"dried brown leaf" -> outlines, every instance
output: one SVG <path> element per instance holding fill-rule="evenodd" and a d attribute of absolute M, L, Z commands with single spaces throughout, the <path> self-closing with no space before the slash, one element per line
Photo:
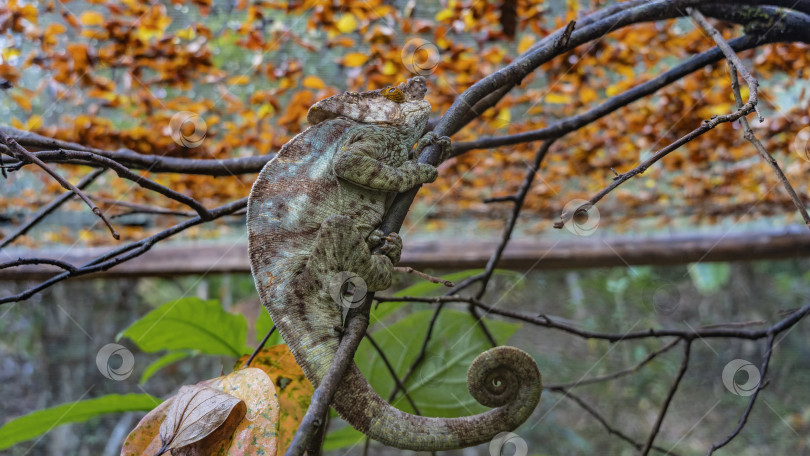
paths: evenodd
<path fill-rule="evenodd" d="M 182 386 L 169 409 L 166 418 L 161 425 L 159 430 L 162 446 L 160 455 L 171 449 L 173 455 L 200 455 L 209 453 L 211 448 L 232 434 L 238 423 L 244 418 L 247 408 L 245 402 L 240 399 L 215 389 L 205 386 Z"/>

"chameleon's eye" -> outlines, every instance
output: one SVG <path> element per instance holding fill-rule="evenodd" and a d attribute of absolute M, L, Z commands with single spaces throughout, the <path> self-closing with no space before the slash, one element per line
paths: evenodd
<path fill-rule="evenodd" d="M 392 101 L 397 103 L 401 103 L 405 101 L 405 95 L 399 88 L 390 86 L 382 90 L 383 96 Z"/>

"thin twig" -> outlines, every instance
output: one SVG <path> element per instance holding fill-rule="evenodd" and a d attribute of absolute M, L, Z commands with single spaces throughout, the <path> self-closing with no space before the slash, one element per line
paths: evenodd
<path fill-rule="evenodd" d="M 762 143 L 755 135 L 747 119 L 743 116 L 740 120 L 744 130 L 744 138 L 754 146 L 760 156 L 772 169 L 774 173 L 785 189 L 808 227 L 810 229 L 810 216 L 803 201 L 797 194 L 793 187 L 783 172 L 775 158 L 767 151 Z M 737 71 L 733 63 L 729 60 L 728 64 L 730 73 L 732 90 L 735 98 L 735 102 L 738 107 L 742 105 L 739 83 L 737 76 Z"/>
<path fill-rule="evenodd" d="M 732 441 L 741 431 L 745 425 L 753 409 L 756 400 L 760 391 L 765 387 L 767 383 L 765 379 L 768 369 L 773 349 L 775 336 L 778 333 L 774 331 L 769 334 L 766 344 L 766 350 L 764 358 L 760 367 L 760 381 L 750 398 L 746 408 L 739 420 L 737 425 L 733 431 L 722 441 L 713 445 L 706 454 L 709 456 Z"/>
<path fill-rule="evenodd" d="M 397 389 L 402 390 L 404 396 L 417 415 L 423 415 L 410 396 L 404 384 L 402 384 L 394 368 L 391 364 L 381 347 L 376 342 L 371 335 L 367 331 L 366 338 L 371 344 L 380 356 L 394 381 Z"/>
<path fill-rule="evenodd" d="M 119 177 L 127 179 L 146 189 L 151 190 L 183 204 L 191 208 L 206 221 L 211 220 L 212 218 L 211 212 L 200 203 L 191 197 L 173 190 L 167 187 L 133 172 L 125 166 L 114 160 L 91 152 L 60 149 L 53 152 L 60 156 L 78 158 L 88 163 L 94 163 L 109 168 L 115 172 Z M 36 154 L 38 157 L 44 153 L 41 152 Z"/>
<path fill-rule="evenodd" d="M 77 268 L 73 265 L 60 260 L 47 258 L 18 258 L 19 259 L 10 262 L 0 263 L 0 269 L 3 269 L 25 265 L 33 265 L 46 264 L 55 266 L 72 273 L 77 271 Z"/>
<path fill-rule="evenodd" d="M 119 240 L 120 236 L 109 221 L 102 212 L 89 198 L 84 192 L 57 173 L 44 162 L 22 147 L 13 139 L 0 132 L 0 142 L 3 142 L 16 156 L 19 160 L 34 163 L 50 175 L 64 188 L 71 191 L 78 196 L 90 207 L 92 212 L 104 222 L 114 239 Z"/>
<path fill-rule="evenodd" d="M 243 365 L 243 368 L 249 367 L 249 366 L 258 354 L 264 347 L 269 339 L 276 329 L 274 324 L 270 331 L 266 334 L 262 340 L 250 356 Z"/>
<path fill-rule="evenodd" d="M 659 349 L 652 352 L 644 359 L 633 366 L 626 369 L 601 376 L 594 377 L 564 384 L 555 384 L 545 385 L 544 388 L 550 390 L 566 390 L 581 386 L 593 384 L 616 379 L 639 371 L 643 367 L 658 356 L 668 351 L 676 345 L 682 339 L 676 338 Z"/>
<path fill-rule="evenodd" d="M 476 299 L 481 299 L 485 293 L 486 289 L 494 271 L 498 264 L 506 247 L 510 240 L 526 198 L 537 173 L 552 144 L 555 142 L 556 138 L 552 138 L 543 142 L 536 152 L 533 160 L 527 170 L 523 181 L 519 189 L 512 197 L 513 207 L 502 233 L 501 240 L 493 253 L 490 257 L 481 278 L 481 287 L 476 295 Z"/>
<path fill-rule="evenodd" d="M 706 120 L 697 128 L 661 149 L 639 165 L 613 179 L 609 185 L 581 205 L 562 213 L 559 220 L 553 224 L 553 228 L 560 229 L 581 211 L 588 210 L 608 194 L 625 182 L 635 176 L 643 173 L 651 166 L 678 148 L 711 130 L 721 123 L 733 122 L 753 111 L 754 107 L 750 101 L 735 112 L 724 115 L 714 116 L 710 119 Z"/>
<path fill-rule="evenodd" d="M 655 423 L 641 452 L 645 456 L 648 454 L 659 431 L 662 423 L 667 413 L 669 406 L 688 367 L 690 357 L 691 341 L 685 341 L 684 352 L 683 358 L 677 375 L 670 388 Z"/>
<path fill-rule="evenodd" d="M 409 274 L 414 275 L 430 282 L 443 285 L 447 287 L 454 287 L 455 285 L 452 281 L 446 280 L 439 277 L 432 276 L 423 272 L 417 270 L 411 267 L 394 267 L 394 271 Z"/>
<path fill-rule="evenodd" d="M 7 236 L 0 241 L 0 249 L 4 248 L 15 240 L 29 231 L 34 226 L 47 216 L 73 197 L 75 193 L 71 191 L 67 191 L 40 209 L 28 220 Z M 80 182 L 76 184 L 76 187 L 82 190 L 92 183 L 97 178 L 106 171 L 106 168 L 99 168 L 94 170 L 84 177 Z"/>
<path fill-rule="evenodd" d="M 125 201 L 121 201 L 107 198 L 96 197 L 95 200 L 106 205 L 126 208 L 130 209 L 129 211 L 112 215 L 111 218 L 116 218 L 134 214 L 145 214 L 168 215 L 172 215 L 186 217 L 194 217 L 195 213 L 191 211 L 183 211 L 170 209 Z"/>
<path fill-rule="evenodd" d="M 192 218 L 146 238 L 131 243 L 112 250 L 71 271 L 64 272 L 37 284 L 17 294 L 0 297 L 0 304 L 20 301 L 28 299 L 38 292 L 69 278 L 76 277 L 107 270 L 117 265 L 130 260 L 143 254 L 150 250 L 154 244 L 204 222 L 200 215 Z M 219 207 L 211 211 L 214 219 L 239 211 L 247 205 L 247 197 Z"/>
<path fill-rule="evenodd" d="M 434 303 L 441 305 L 451 302 L 470 303 L 490 313 L 508 317 L 535 325 L 560 330 L 587 339 L 596 339 L 611 342 L 616 342 L 650 338 L 677 337 L 690 341 L 701 338 L 737 338 L 751 340 L 763 339 L 771 332 L 781 332 L 797 323 L 810 313 L 810 303 L 803 306 L 793 311 L 769 327 L 754 330 L 738 329 L 721 325 L 715 328 L 663 329 L 652 329 L 620 333 L 612 333 L 584 330 L 569 324 L 560 322 L 557 318 L 542 314 L 536 315 L 530 315 L 512 310 L 496 308 L 469 297 L 453 296 L 419 297 L 415 296 L 376 296 L 374 299 L 380 302 L 403 301 Z"/>
<path fill-rule="evenodd" d="M 746 81 L 749 88 L 749 99 L 748 104 L 753 106 L 759 118 L 760 122 L 764 120 L 758 108 L 758 82 L 752 75 L 745 66 L 717 29 L 711 25 L 702 13 L 696 8 L 687 7 L 686 11 L 696 23 L 700 27 L 712 38 L 723 53 L 728 61 L 738 68 L 740 73 Z"/>
<path fill-rule="evenodd" d="M 619 430 L 611 426 L 605 418 L 596 411 L 597 410 L 581 398 L 568 390 L 562 389 L 554 391 L 564 395 L 563 397 L 571 399 L 592 416 L 603 426 L 608 433 L 614 435 L 630 444 L 638 450 L 643 449 L 643 444 L 630 437 Z M 653 446 L 653 449 L 669 455 L 676 455 L 672 452 L 658 446 Z"/>
<path fill-rule="evenodd" d="M 426 357 L 427 349 L 436 322 L 443 308 L 443 303 L 439 303 L 434 312 L 429 323 L 426 334 L 424 338 L 419 352 L 407 371 L 401 379 L 401 381 L 397 383 L 388 398 L 388 402 L 392 402 L 399 391 L 399 385 L 407 382 L 421 363 Z"/>

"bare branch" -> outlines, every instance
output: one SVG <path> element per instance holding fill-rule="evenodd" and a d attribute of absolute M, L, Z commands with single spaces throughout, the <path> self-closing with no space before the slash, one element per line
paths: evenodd
<path fill-rule="evenodd" d="M 767 384 L 765 380 L 773 349 L 775 336 L 779 332 L 771 332 L 768 336 L 766 344 L 766 350 L 764 358 L 760 367 L 760 381 L 750 398 L 748 404 L 735 429 L 722 441 L 713 445 L 706 454 L 709 456 L 732 441 L 741 431 L 745 425 L 753 409 L 754 405 L 759 393 Z"/>
<path fill-rule="evenodd" d="M 670 404 L 687 369 L 690 357 L 691 341 L 686 341 L 684 348 L 684 355 L 677 375 L 669 390 L 666 398 L 654 425 L 646 442 L 644 447 L 641 451 L 642 455 L 648 455 L 662 423 L 667 413 Z"/>
<path fill-rule="evenodd" d="M 685 10 L 699 26 L 712 38 L 723 53 L 728 61 L 739 68 L 740 73 L 747 82 L 749 89 L 749 99 L 748 104 L 752 105 L 757 112 L 760 122 L 764 120 L 757 106 L 758 102 L 757 90 L 759 83 L 751 74 L 733 50 L 725 40 L 720 32 L 709 23 L 703 14 L 697 9 L 689 7 Z"/>
<path fill-rule="evenodd" d="M 740 120 L 744 130 L 744 138 L 750 142 L 755 148 L 761 157 L 771 168 L 787 192 L 809 229 L 810 227 L 810 217 L 804 203 L 798 195 L 793 187 L 781 169 L 775 158 L 766 150 L 764 146 L 754 134 L 747 119 L 743 116 Z M 731 78 L 731 84 L 737 106 L 741 106 L 742 102 L 736 69 L 733 63 L 729 60 L 728 64 Z"/>
<path fill-rule="evenodd" d="M 376 296 L 374 299 L 380 302 L 400 301 L 431 303 L 442 305 L 450 302 L 471 303 L 489 313 L 503 316 L 543 327 L 555 329 L 587 339 L 596 339 L 614 342 L 626 341 L 649 338 L 676 337 L 689 341 L 700 338 L 735 338 L 753 340 L 765 338 L 772 332 L 781 332 L 802 320 L 810 311 L 810 303 L 791 311 L 781 320 L 769 327 L 755 330 L 738 329 L 727 325 L 716 325 L 709 327 L 683 330 L 679 329 L 652 329 L 620 333 L 611 333 L 583 330 L 570 324 L 561 322 L 558 318 L 541 314 L 534 316 L 512 310 L 502 309 L 485 304 L 475 298 L 459 296 L 441 296 L 429 297 L 407 296 Z"/>
<path fill-rule="evenodd" d="M 41 149 L 46 152 L 35 152 L 45 161 L 63 161 L 68 163 L 81 159 L 61 156 L 55 151 L 62 150 L 68 150 L 86 152 L 111 159 L 130 169 L 148 170 L 154 173 L 176 173 L 218 176 L 229 176 L 259 172 L 263 166 L 276 155 L 272 154 L 258 156 L 221 159 L 192 159 L 163 156 L 168 150 L 159 155 L 144 155 L 128 149 L 119 149 L 115 151 L 111 151 L 84 146 L 76 143 L 45 137 L 32 132 L 24 131 L 5 126 L 0 126 L 0 131 L 13 138 L 23 145 L 28 147 Z"/>
<path fill-rule="evenodd" d="M 553 384 L 544 386 L 545 389 L 554 390 L 566 390 L 577 387 L 613 380 L 639 371 L 640 369 L 660 355 L 668 351 L 676 345 L 681 339 L 675 337 L 671 342 L 652 352 L 644 359 L 635 365 L 626 369 L 609 374 L 585 379 L 581 379 L 574 382 L 563 384 Z"/>
<path fill-rule="evenodd" d="M 41 160 L 20 146 L 16 141 L 0 132 L 0 142 L 4 143 L 15 155 L 19 160 L 34 163 L 50 175 L 64 188 L 71 191 L 78 196 L 90 207 L 92 212 L 102 220 L 108 228 L 114 239 L 119 240 L 120 236 L 109 221 L 102 212 L 87 196 L 84 192 L 57 173 Z"/>
<path fill-rule="evenodd" d="M 428 281 L 434 283 L 443 285 L 447 287 L 451 287 L 455 286 L 453 282 L 443 279 L 439 277 L 432 276 L 423 272 L 417 270 L 411 267 L 394 267 L 394 271 L 410 274 Z"/>
<path fill-rule="evenodd" d="M 192 227 L 200 224 L 205 221 L 199 216 L 192 218 L 146 238 L 120 247 L 96 258 L 72 271 L 66 271 L 14 295 L 0 297 L 0 304 L 25 300 L 54 284 L 70 278 L 81 276 L 109 269 L 119 264 L 148 252 L 154 244 Z M 214 219 L 231 214 L 247 206 L 247 197 L 219 207 L 210 212 Z"/>
<path fill-rule="evenodd" d="M 206 221 L 212 219 L 212 214 L 202 204 L 191 197 L 175 191 L 156 182 L 133 172 L 125 166 L 112 159 L 90 152 L 60 149 L 60 150 L 49 152 L 41 152 L 31 155 L 36 157 L 45 156 L 48 154 L 55 154 L 60 157 L 80 159 L 83 163 L 92 163 L 112 169 L 118 176 L 129 180 L 146 189 L 151 190 L 190 207 Z"/>
<path fill-rule="evenodd" d="M 25 234 L 34 226 L 50 214 L 75 195 L 74 191 L 69 191 L 64 193 L 38 211 L 28 220 L 7 236 L 0 241 L 0 249 L 5 247 L 21 236 Z M 106 171 L 106 168 L 100 168 L 94 170 L 82 179 L 76 186 L 78 189 L 82 190 L 92 183 L 93 181 Z"/>
<path fill-rule="evenodd" d="M 572 400 L 597 420 L 608 432 L 608 433 L 616 436 L 634 446 L 637 450 L 641 450 L 644 445 L 625 434 L 621 431 L 611 426 L 603 416 L 597 412 L 595 408 L 578 396 L 569 391 L 564 389 L 554 390 L 554 391 L 564 395 L 562 396 Z M 653 446 L 653 449 L 668 455 L 675 455 L 677 454 L 657 446 Z"/>
<path fill-rule="evenodd" d="M 380 356 L 382 360 L 394 381 L 397 389 L 401 390 L 404 396 L 411 406 L 417 415 L 423 415 L 410 396 L 404 384 L 400 380 L 396 372 L 381 347 L 376 342 L 371 335 L 367 332 L 366 337 Z"/>
<path fill-rule="evenodd" d="M 625 182 L 635 176 L 644 172 L 651 166 L 670 153 L 676 150 L 685 144 L 693 140 L 711 130 L 721 123 L 732 122 L 746 115 L 754 110 L 754 106 L 750 101 L 733 113 L 725 115 L 715 116 L 708 120 L 705 120 L 699 127 L 656 152 L 650 157 L 634 168 L 614 178 L 611 184 L 596 194 L 585 203 L 576 208 L 565 212 L 560 215 L 560 220 L 554 223 L 553 227 L 560 230 L 565 224 L 582 211 L 587 211 L 608 194 Z"/>

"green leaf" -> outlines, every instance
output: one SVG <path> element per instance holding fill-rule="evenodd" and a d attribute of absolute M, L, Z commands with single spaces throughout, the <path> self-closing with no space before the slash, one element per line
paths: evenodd
<path fill-rule="evenodd" d="M 164 350 L 197 350 L 204 354 L 240 356 L 251 352 L 251 348 L 246 346 L 247 323 L 245 317 L 224 311 L 217 300 L 206 301 L 195 297 L 189 297 L 166 303 L 142 317 L 118 335 L 118 340 L 123 336 L 134 341 L 142 351 L 153 352 Z"/>
<path fill-rule="evenodd" d="M 365 438 L 365 435 L 350 426 L 346 426 L 346 427 L 327 433 L 323 446 L 323 450 L 327 451 L 339 449 L 363 443 Z"/>
<path fill-rule="evenodd" d="M 466 385 L 466 372 L 474 358 L 491 347 L 483 332 L 469 313 L 445 308 L 437 319 L 427 351 L 425 360 L 405 384 L 411 397 L 423 415 L 447 417 L 463 416 L 487 410 L 469 395 Z M 372 336 L 383 351 L 400 377 L 405 373 L 418 354 L 434 311 L 426 310 L 414 313 L 382 329 L 373 332 Z M 376 391 L 386 398 L 393 389 L 395 383 L 378 353 L 365 339 L 357 352 L 355 360 L 363 373 Z M 499 343 L 505 342 L 521 325 L 484 318 L 484 323 Z M 400 394 L 393 404 L 404 411 L 413 413 L 413 408 Z"/>
<path fill-rule="evenodd" d="M 166 366 L 185 358 L 192 356 L 192 351 L 170 351 L 148 365 L 140 377 L 139 384 L 143 384 L 159 370 Z"/>
<path fill-rule="evenodd" d="M 148 394 L 128 394 L 124 395 L 112 394 L 96 398 L 68 403 L 41 410 L 36 411 L 10 421 L 0 428 L 0 449 L 6 449 L 18 443 L 35 438 L 50 431 L 57 426 L 74 422 L 82 422 L 94 417 L 105 414 L 132 411 L 150 411 L 163 401 Z"/>

